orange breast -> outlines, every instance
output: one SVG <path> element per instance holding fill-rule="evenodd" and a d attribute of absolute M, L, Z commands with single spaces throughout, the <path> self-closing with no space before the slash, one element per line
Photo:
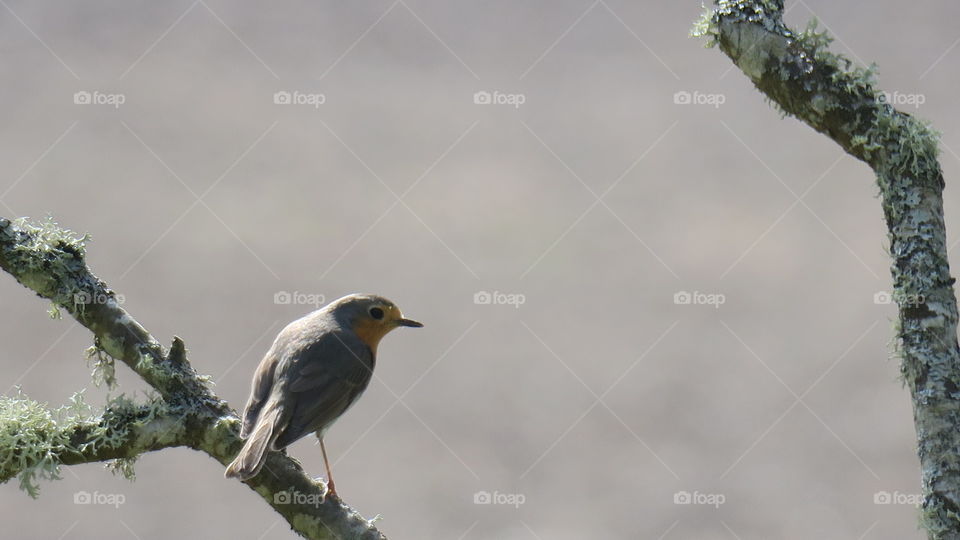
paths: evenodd
<path fill-rule="evenodd" d="M 375 353 L 379 342 L 386 333 L 384 325 L 378 321 L 370 320 L 363 320 L 354 325 L 353 330 L 360 339 Z"/>

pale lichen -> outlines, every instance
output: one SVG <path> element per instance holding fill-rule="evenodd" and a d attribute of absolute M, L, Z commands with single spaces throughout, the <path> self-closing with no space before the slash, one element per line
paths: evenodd
<path fill-rule="evenodd" d="M 865 134 L 868 139 L 882 146 L 874 148 L 874 151 L 882 149 L 883 151 L 877 164 L 880 169 L 879 174 L 887 173 L 898 176 L 908 174 L 914 177 L 930 173 L 931 161 L 935 164 L 939 154 L 938 145 L 940 134 L 930 127 L 928 122 L 919 120 L 911 116 L 897 113 L 891 105 L 883 105 L 874 122 Z"/>
<path fill-rule="evenodd" d="M 11 222 L 4 228 L 8 236 L 12 236 L 16 240 L 11 247 L 11 256 L 17 258 L 18 272 L 18 279 L 26 286 L 51 299 L 56 303 L 66 306 L 68 301 L 79 289 L 73 280 L 65 279 L 71 272 L 70 265 L 82 264 L 85 253 L 85 245 L 89 237 L 60 227 L 50 216 L 35 223 L 26 218 L 19 218 Z M 57 290 L 60 284 L 66 284 L 71 290 Z"/>
<path fill-rule="evenodd" d="M 210 453 L 216 455 L 228 455 L 230 445 L 237 440 L 235 435 L 239 430 L 241 424 L 240 419 L 235 416 L 232 415 L 219 417 L 210 428 L 204 432 L 203 438 L 200 442 L 201 447 Z"/>
<path fill-rule="evenodd" d="M 34 499 L 39 495 L 39 480 L 60 480 L 60 462 L 58 457 L 61 452 L 71 448 L 69 432 L 62 426 L 82 424 L 89 421 L 89 408 L 83 401 L 82 392 L 71 397 L 69 404 L 55 411 L 48 410 L 46 406 L 30 399 L 18 389 L 15 397 L 0 396 L 0 471 L 17 471 L 21 489 Z"/>
<path fill-rule="evenodd" d="M 717 26 L 717 18 L 714 8 L 702 4 L 702 11 L 700 16 L 694 23 L 689 33 L 691 37 L 702 37 L 706 38 L 704 45 L 705 48 L 711 48 L 716 46 L 719 33 Z"/>
<path fill-rule="evenodd" d="M 11 221 L 15 228 L 30 234 L 32 241 L 22 246 L 23 249 L 43 251 L 49 252 L 55 250 L 67 249 L 80 257 L 84 257 L 86 243 L 91 237 L 87 234 L 80 234 L 59 226 L 50 215 L 44 219 L 36 222 L 31 222 L 29 217 L 22 217 Z"/>
<path fill-rule="evenodd" d="M 185 446 L 204 450 L 223 464 L 233 458 L 242 443 L 237 434 L 239 422 L 228 405 L 210 391 L 210 377 L 200 377 L 189 364 L 182 340 L 176 339 L 169 353 L 141 326 L 120 307 L 121 300 L 86 267 L 84 244 L 86 237 L 61 228 L 50 219 L 35 225 L 24 219 L 14 222 L 0 217 L 0 267 L 38 295 L 52 301 L 51 315 L 59 317 L 62 308 L 95 335 L 94 346 L 88 352 L 94 382 L 112 387 L 116 382 L 115 363 L 117 359 L 132 367 L 159 395 L 140 405 L 122 395 L 109 400 L 102 412 L 94 416 L 80 394 L 73 397 L 68 405 L 52 411 L 25 396 L 0 397 L 0 483 L 19 477 L 22 490 L 36 498 L 40 481 L 60 478 L 60 465 L 111 461 L 110 470 L 133 479 L 135 457 L 145 452 L 175 446 Z M 281 510 L 297 531 L 336 537 L 382 537 L 365 521 L 359 522 L 356 514 L 343 504 L 339 508 L 303 509 L 301 516 L 317 515 L 316 519 L 296 520 Z M 267 497 L 269 482 L 250 484 Z M 295 464 L 285 456 L 274 455 L 289 467 Z M 288 472 L 309 481 L 298 467 Z"/>
<path fill-rule="evenodd" d="M 139 456 L 137 456 L 130 458 L 120 458 L 107 462 L 105 466 L 112 474 L 123 477 L 130 481 L 136 480 L 135 464 Z"/>
<path fill-rule="evenodd" d="M 34 498 L 39 494 L 39 480 L 59 480 L 63 455 L 73 460 L 102 455 L 125 456 L 109 464 L 114 472 L 133 480 L 135 457 L 153 447 L 171 445 L 179 441 L 185 428 L 176 408 L 157 398 L 150 398 L 143 404 L 138 404 L 123 395 L 110 399 L 100 415 L 94 415 L 91 407 L 84 402 L 82 391 L 72 396 L 67 405 L 51 411 L 43 404 L 31 400 L 19 391 L 15 397 L 0 397 L 0 478 L 7 479 L 15 475 L 19 477 L 21 488 Z"/>
<path fill-rule="evenodd" d="M 939 135 L 928 123 L 895 109 L 877 87 L 876 66 L 860 67 L 843 55 L 829 51 L 832 38 L 813 22 L 801 33 L 793 33 L 782 24 L 783 0 L 718 0 L 714 12 L 698 21 L 694 32 L 719 44 L 721 48 L 781 112 L 793 115 L 840 144 L 847 152 L 870 165 L 875 174 L 888 227 L 889 251 L 892 258 L 893 293 L 900 311 L 892 344 L 894 358 L 900 358 L 903 380 L 912 393 L 924 491 L 921 522 L 932 538 L 960 538 L 960 458 L 955 450 L 960 446 L 960 368 L 956 331 L 958 318 L 956 300 L 948 263 L 942 192 L 944 185 L 939 160 Z"/>
<path fill-rule="evenodd" d="M 85 350 L 88 367 L 92 368 L 91 375 L 94 384 L 98 387 L 104 384 L 111 389 L 115 388 L 117 383 L 116 379 L 115 362 L 113 358 L 97 346 L 92 346 Z"/>

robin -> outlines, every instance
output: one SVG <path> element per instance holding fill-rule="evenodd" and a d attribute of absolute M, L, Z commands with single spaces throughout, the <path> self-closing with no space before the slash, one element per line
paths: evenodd
<path fill-rule="evenodd" d="M 387 333 L 400 326 L 423 327 L 421 323 L 405 318 L 393 302 L 380 296 L 355 294 L 343 297 L 291 323 L 280 332 L 254 374 L 250 396 L 245 409 L 241 434 L 246 443 L 225 472 L 225 476 L 246 480 L 260 473 L 268 450 L 280 450 L 310 433 L 315 433 L 320 443 L 327 474 L 327 492 L 337 495 L 324 445 L 324 436 L 329 427 L 360 397 L 372 378 L 378 344 Z"/>

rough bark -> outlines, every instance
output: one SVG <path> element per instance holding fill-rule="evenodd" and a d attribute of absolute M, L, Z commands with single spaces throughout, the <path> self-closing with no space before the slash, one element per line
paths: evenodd
<path fill-rule="evenodd" d="M 923 488 L 922 524 L 931 538 L 960 538 L 960 351 L 957 340 L 957 306 L 948 265 L 942 194 L 944 183 L 938 159 L 937 136 L 925 123 L 892 107 L 877 89 L 870 69 L 855 69 L 850 61 L 827 50 L 830 38 L 812 28 L 799 34 L 783 24 L 783 0 L 718 1 L 695 28 L 695 34 L 708 36 L 777 107 L 837 142 L 846 152 L 868 164 L 875 173 L 880 190 L 892 257 L 893 296 L 898 305 L 897 344 L 903 378 L 912 395 Z"/>
<path fill-rule="evenodd" d="M 48 473 L 40 476 L 55 477 L 58 466 L 134 457 L 141 453 L 173 446 L 185 446 L 204 452 L 226 466 L 243 445 L 239 435 L 239 418 L 229 405 L 212 392 L 205 377 L 199 375 L 188 362 L 184 343 L 177 337 L 168 351 L 119 305 L 116 294 L 91 272 L 85 263 L 84 240 L 49 221 L 38 225 L 0 218 L 0 267 L 38 295 L 51 301 L 55 310 L 65 310 L 93 333 L 96 353 L 118 359 L 143 378 L 160 395 L 156 400 L 140 406 L 124 400 L 111 402 L 96 418 L 71 417 L 59 420 L 40 405 L 21 398 L 6 399 L 0 405 L 0 433 L 17 434 L 13 437 L 0 436 L 0 483 L 21 474 L 21 484 L 41 467 Z M 303 537 L 314 539 L 351 538 L 376 539 L 386 538 L 368 520 L 333 496 L 324 499 L 324 486 L 307 475 L 296 461 L 279 452 L 272 452 L 262 473 L 246 482 Z M 228 481 L 219 476 L 209 481 Z"/>

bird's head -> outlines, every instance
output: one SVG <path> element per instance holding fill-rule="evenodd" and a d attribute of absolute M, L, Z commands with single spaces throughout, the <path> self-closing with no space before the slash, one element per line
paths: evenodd
<path fill-rule="evenodd" d="M 391 301 L 381 296 L 361 294 L 352 294 L 336 300 L 328 306 L 335 319 L 343 326 L 352 330 L 375 352 L 380 340 L 389 332 L 395 328 L 402 326 L 411 327 L 423 327 L 422 323 L 405 318 L 399 308 Z"/>

